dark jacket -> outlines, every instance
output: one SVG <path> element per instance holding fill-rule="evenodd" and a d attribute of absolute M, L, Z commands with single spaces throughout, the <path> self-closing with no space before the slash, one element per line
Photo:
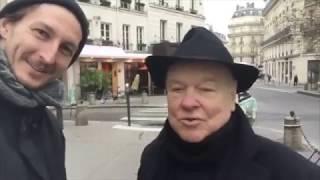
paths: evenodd
<path fill-rule="evenodd" d="M 190 148 L 180 148 L 185 145 L 181 142 L 176 148 L 180 149 L 179 153 L 172 153 L 172 139 L 177 139 L 168 122 L 165 126 L 157 138 L 144 149 L 141 159 L 141 163 L 138 174 L 138 180 L 166 180 L 177 179 L 190 180 L 188 179 L 201 180 L 207 179 L 214 180 L 304 180 L 320 180 L 320 167 L 310 162 L 302 156 L 283 145 L 262 137 L 255 135 L 245 116 L 238 105 L 236 111 L 232 113 L 231 119 L 222 129 L 217 132 L 218 135 L 213 135 L 206 140 L 210 144 L 215 144 L 205 154 L 200 161 L 187 156 L 181 156 L 186 151 L 190 151 Z M 197 152 L 197 156 L 201 156 L 201 153 Z"/>
<path fill-rule="evenodd" d="M 30 109 L 18 107 L 0 97 L 0 180 L 66 180 L 65 164 L 65 142 L 61 127 L 55 117 L 44 107 L 39 107 Z"/>

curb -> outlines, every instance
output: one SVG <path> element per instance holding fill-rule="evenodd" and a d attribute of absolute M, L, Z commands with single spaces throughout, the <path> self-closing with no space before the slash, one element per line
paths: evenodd
<path fill-rule="evenodd" d="M 109 105 L 87 105 L 88 109 L 95 109 L 112 108 L 127 108 L 127 105 L 125 104 L 109 104 L 111 105 L 107 104 Z M 152 104 L 132 104 L 131 103 L 130 108 L 164 108 L 168 107 L 166 105 Z M 70 109 L 74 109 L 77 107 L 75 106 L 64 106 L 63 109 L 66 110 Z"/>
<path fill-rule="evenodd" d="M 300 94 L 306 95 L 314 97 L 316 97 L 320 98 L 320 93 L 307 91 L 298 90 L 297 93 Z"/>

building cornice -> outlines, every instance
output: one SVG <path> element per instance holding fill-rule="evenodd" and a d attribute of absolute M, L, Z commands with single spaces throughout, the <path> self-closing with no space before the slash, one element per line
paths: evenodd
<path fill-rule="evenodd" d="M 262 46 L 266 46 L 268 44 L 272 44 L 284 38 L 286 38 L 290 36 L 291 36 L 291 32 L 290 27 L 287 27 L 285 28 L 279 32 L 275 34 L 269 38 L 265 40 L 261 43 Z"/>
<path fill-rule="evenodd" d="M 120 8 L 122 7 L 112 6 L 108 7 L 106 6 L 102 6 L 97 4 L 81 2 L 78 2 L 81 7 L 85 7 L 85 6 L 94 8 L 98 8 L 104 10 L 108 10 L 116 12 L 116 11 L 128 13 L 136 15 L 146 16 L 147 14 L 147 12 L 145 11 L 138 11 L 134 9 Z"/>
<path fill-rule="evenodd" d="M 150 4 L 149 2 L 149 7 L 162 10 L 178 14 L 185 15 L 192 17 L 197 18 L 204 20 L 205 20 L 205 16 L 204 16 L 200 14 L 193 14 L 189 12 L 185 11 L 176 10 L 176 9 L 172 7 L 172 8 L 168 6 L 169 7 L 162 6 L 157 3 L 153 2 L 151 2 Z"/>
<path fill-rule="evenodd" d="M 293 58 L 301 56 L 301 54 L 295 54 L 291 55 L 283 56 L 275 58 L 264 59 L 263 61 L 272 61 L 270 62 L 277 61 L 285 61 L 289 59 L 289 58 Z"/>
<path fill-rule="evenodd" d="M 244 32 L 240 33 L 232 33 L 228 34 L 228 37 L 231 38 L 245 36 L 251 36 L 255 35 L 259 36 L 263 36 L 265 34 L 262 32 Z"/>
<path fill-rule="evenodd" d="M 263 10 L 262 15 L 264 16 L 270 12 L 270 11 L 279 0 L 269 0 L 269 1 L 266 6 Z"/>
<path fill-rule="evenodd" d="M 228 25 L 228 28 L 233 28 L 245 26 L 263 26 L 264 25 L 263 22 L 243 22 L 245 23 L 234 24 Z"/>

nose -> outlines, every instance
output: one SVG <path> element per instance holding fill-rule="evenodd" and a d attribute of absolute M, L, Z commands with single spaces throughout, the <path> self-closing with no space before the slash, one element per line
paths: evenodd
<path fill-rule="evenodd" d="M 51 64 L 55 64 L 57 52 L 58 52 L 58 47 L 57 43 L 52 42 L 48 42 L 46 45 L 42 45 L 40 55 L 40 57 L 44 64 L 50 65 Z"/>
<path fill-rule="evenodd" d="M 181 107 L 187 110 L 192 110 L 198 107 L 199 107 L 199 103 L 196 95 L 194 91 L 194 90 L 189 89 L 191 90 L 187 90 L 185 94 L 182 99 L 181 103 Z"/>

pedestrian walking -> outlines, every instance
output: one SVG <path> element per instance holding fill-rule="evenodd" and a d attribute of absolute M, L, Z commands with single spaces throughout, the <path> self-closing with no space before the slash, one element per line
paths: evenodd
<path fill-rule="evenodd" d="M 298 76 L 296 74 L 294 77 L 294 86 L 297 86 L 298 84 Z"/>
<path fill-rule="evenodd" d="M 63 83 L 57 79 L 76 61 L 87 39 L 88 31 L 88 24 L 87 19 L 76 1 L 72 0 L 15 0 L 8 3 L 0 12 L 0 130 L 0 180 L 66 180 L 65 159 L 65 142 L 62 130 L 61 107 L 63 96 Z M 51 106 L 56 107 L 58 116 L 54 116 L 46 107 Z"/>
<path fill-rule="evenodd" d="M 271 75 L 269 73 L 267 77 L 268 77 L 268 83 L 272 82 L 271 81 Z"/>
<path fill-rule="evenodd" d="M 138 173 L 138 180 L 206 180 L 210 179 L 221 180 L 234 180 L 238 179 L 249 180 L 320 180 L 320 168 L 295 152 L 281 144 L 256 135 L 252 129 L 246 116 L 241 109 L 235 102 L 237 93 L 247 91 L 256 80 L 259 72 L 257 68 L 247 65 L 234 63 L 232 57 L 221 41 L 211 32 L 201 26 L 191 29 L 185 36 L 182 42 L 177 48 L 175 53 L 171 56 L 150 56 L 145 59 L 153 81 L 158 87 L 165 88 L 167 92 L 168 118 L 158 137 L 146 146 L 142 154 L 140 167 Z"/>

